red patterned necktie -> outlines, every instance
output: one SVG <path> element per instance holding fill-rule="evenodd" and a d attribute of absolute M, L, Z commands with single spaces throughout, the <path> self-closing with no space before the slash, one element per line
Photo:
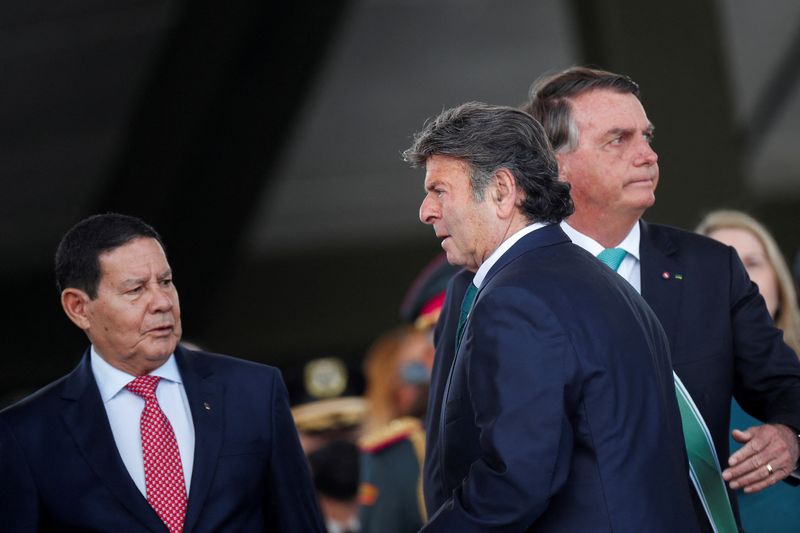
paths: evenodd
<path fill-rule="evenodd" d="M 160 380 L 158 376 L 147 375 L 138 377 L 126 385 L 127 389 L 145 400 L 145 406 L 141 415 L 140 424 L 147 500 L 167 527 L 171 533 L 182 533 L 187 502 L 183 470 L 177 443 L 171 424 L 159 406 L 155 392 Z"/>

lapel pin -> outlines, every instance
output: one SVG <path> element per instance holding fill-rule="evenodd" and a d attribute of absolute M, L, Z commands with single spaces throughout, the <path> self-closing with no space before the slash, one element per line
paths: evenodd
<path fill-rule="evenodd" d="M 211 409 L 211 407 L 209 403 L 208 402 L 204 402 L 203 405 L 204 409 L 208 411 L 212 410 Z"/>
<path fill-rule="evenodd" d="M 672 279 L 679 280 L 683 280 L 684 277 L 682 273 L 678 273 L 672 274 L 668 271 L 664 271 L 663 273 L 662 271 L 661 277 L 666 280 Z"/>

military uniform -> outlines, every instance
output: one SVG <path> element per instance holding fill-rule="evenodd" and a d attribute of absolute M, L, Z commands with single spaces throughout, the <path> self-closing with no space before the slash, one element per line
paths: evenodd
<path fill-rule="evenodd" d="M 361 438 L 358 443 L 362 453 L 360 458 L 361 482 L 359 489 L 360 520 L 362 533 L 409 533 L 418 531 L 426 520 L 421 480 L 425 435 L 420 421 L 412 417 L 402 417 L 394 420 L 389 424 Z"/>

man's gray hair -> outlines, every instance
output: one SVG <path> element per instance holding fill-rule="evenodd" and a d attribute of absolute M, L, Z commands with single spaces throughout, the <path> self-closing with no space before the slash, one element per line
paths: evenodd
<path fill-rule="evenodd" d="M 533 83 L 529 92 L 529 100 L 522 106 L 522 110 L 528 112 L 542 124 L 552 145 L 557 152 L 572 152 L 578 145 L 579 132 L 571 113 L 570 99 L 595 90 L 610 90 L 621 94 L 629 93 L 639 98 L 640 93 L 638 84 L 627 76 L 592 68 L 575 66 L 558 73 L 542 77 Z"/>
<path fill-rule="evenodd" d="M 477 201 L 482 201 L 485 189 L 494 177 L 497 170 L 504 168 L 511 172 L 517 184 L 525 193 L 526 197 L 523 203 L 523 211 L 529 220 L 539 222 L 559 222 L 573 212 L 573 205 L 569 193 L 569 185 L 558 180 L 558 168 L 554 153 L 541 125 L 528 113 L 510 107 L 490 105 L 478 102 L 468 102 L 457 107 L 443 111 L 437 118 L 428 121 L 422 131 L 415 135 L 413 145 L 403 153 L 404 160 L 415 166 L 423 166 L 430 157 L 437 155 L 452 157 L 460 160 L 468 166 L 473 193 Z"/>

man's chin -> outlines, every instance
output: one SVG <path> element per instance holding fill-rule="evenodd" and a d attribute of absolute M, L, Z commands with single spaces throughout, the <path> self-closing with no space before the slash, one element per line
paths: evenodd
<path fill-rule="evenodd" d="M 656 200 L 655 195 L 651 194 L 648 198 L 644 199 L 641 205 L 641 209 L 644 210 L 648 209 L 654 205 Z"/>
<path fill-rule="evenodd" d="M 453 266 L 460 267 L 464 266 L 465 262 L 463 258 L 457 255 L 456 253 L 445 250 L 447 260 L 449 264 Z"/>
<path fill-rule="evenodd" d="M 650 191 L 651 192 L 644 193 L 635 197 L 629 197 L 626 203 L 629 209 L 639 211 L 640 215 L 655 204 L 655 197 L 654 193 Z"/>
<path fill-rule="evenodd" d="M 478 270 L 478 266 L 468 262 L 462 257 L 457 257 L 455 256 L 451 258 L 451 254 L 447 253 L 446 257 L 449 264 L 456 267 L 460 267 L 472 272 L 476 272 Z"/>
<path fill-rule="evenodd" d="M 153 342 L 147 351 L 147 360 L 164 362 L 175 350 L 178 343 L 179 337 L 167 339 L 159 341 Z"/>

